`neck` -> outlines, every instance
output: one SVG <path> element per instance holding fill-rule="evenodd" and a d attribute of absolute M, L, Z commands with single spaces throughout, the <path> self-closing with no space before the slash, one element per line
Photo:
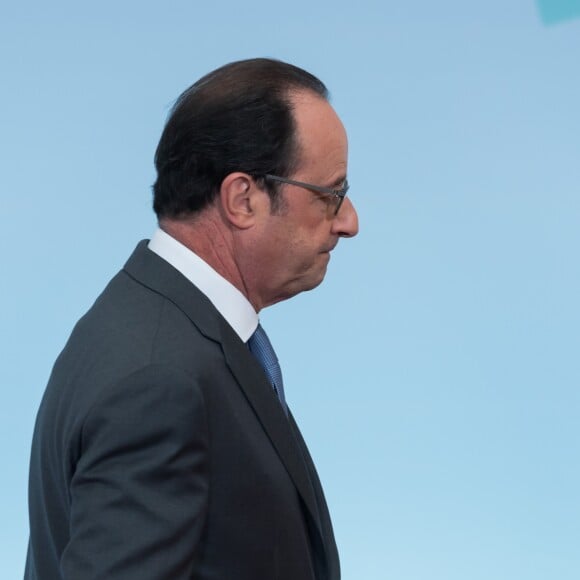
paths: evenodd
<path fill-rule="evenodd" d="M 164 218 L 159 221 L 159 227 L 168 234 L 192 251 L 209 265 L 219 274 L 237 288 L 249 301 L 258 313 L 263 306 L 252 293 L 245 279 L 237 258 L 234 232 L 224 223 L 219 214 L 213 207 L 202 210 L 201 214 L 180 219 L 172 218 Z"/>

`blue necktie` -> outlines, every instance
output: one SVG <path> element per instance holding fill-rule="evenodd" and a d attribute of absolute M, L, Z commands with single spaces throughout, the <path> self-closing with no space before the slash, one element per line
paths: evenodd
<path fill-rule="evenodd" d="M 285 399 L 281 369 L 276 355 L 268 337 L 260 323 L 257 328 L 248 341 L 248 346 L 251 351 L 263 368 L 275 391 L 286 414 L 288 413 Z"/>

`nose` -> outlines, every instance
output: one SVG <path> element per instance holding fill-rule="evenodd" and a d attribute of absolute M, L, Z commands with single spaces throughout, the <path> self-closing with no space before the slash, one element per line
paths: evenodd
<path fill-rule="evenodd" d="M 346 197 L 333 221 L 333 233 L 341 237 L 352 237 L 356 236 L 359 230 L 358 216 L 353 204 L 348 197 Z"/>

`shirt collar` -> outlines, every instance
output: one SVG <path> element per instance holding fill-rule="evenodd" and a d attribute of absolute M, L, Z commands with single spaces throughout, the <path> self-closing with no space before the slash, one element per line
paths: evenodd
<path fill-rule="evenodd" d="M 236 287 L 218 273 L 195 253 L 159 228 L 154 233 L 148 245 L 149 249 L 173 266 L 203 293 L 208 298 L 223 317 L 227 321 L 243 342 L 247 341 L 258 326 L 258 316 L 250 302 Z"/>

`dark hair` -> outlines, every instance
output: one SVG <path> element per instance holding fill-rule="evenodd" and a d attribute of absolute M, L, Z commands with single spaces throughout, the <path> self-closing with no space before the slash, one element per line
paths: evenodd
<path fill-rule="evenodd" d="M 225 176 L 235 171 L 242 171 L 258 178 L 266 174 L 288 176 L 296 162 L 299 154 L 295 136 L 295 129 L 290 96 L 293 91 L 308 90 L 327 100 L 328 92 L 324 84 L 313 75 L 295 66 L 276 60 L 260 58 L 230 63 L 204 76 L 184 92 L 177 100 L 170 113 L 155 154 L 157 177 L 154 187 L 154 209 L 158 217 L 176 217 L 198 211 L 210 203 L 215 197 Z M 274 210 L 278 201 L 276 184 L 267 183 L 268 191 L 272 198 Z"/>

